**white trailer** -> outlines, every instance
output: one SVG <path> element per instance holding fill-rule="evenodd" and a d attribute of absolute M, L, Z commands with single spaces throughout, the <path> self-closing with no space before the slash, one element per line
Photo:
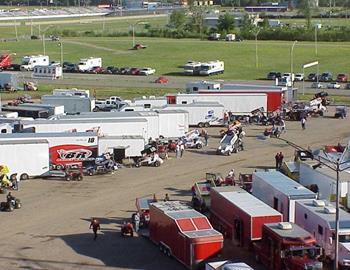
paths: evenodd
<path fill-rule="evenodd" d="M 141 151 L 144 150 L 145 144 L 145 139 L 141 136 L 105 136 L 99 138 L 98 145 L 98 151 L 99 155 L 108 152 L 115 156 L 119 156 L 120 159 L 127 158 L 133 158 L 142 156 Z"/>
<path fill-rule="evenodd" d="M 78 132 L 94 131 L 99 133 L 99 135 L 110 136 L 132 135 L 136 135 L 141 136 L 145 138 L 149 138 L 148 131 L 148 127 L 147 120 L 143 118 L 139 118 L 137 119 L 102 119 L 94 120 L 96 119 L 80 120 L 81 119 L 73 120 L 45 120 L 23 121 L 22 123 L 24 129 L 32 130 L 37 133 L 65 132 L 73 131 Z"/>
<path fill-rule="evenodd" d="M 39 66 L 47 66 L 50 64 L 49 60 L 49 56 L 39 55 L 35 55 L 37 56 L 24 56 L 22 59 L 20 69 L 23 71 L 30 71 L 34 69 L 34 67 Z"/>
<path fill-rule="evenodd" d="M 223 74 L 224 72 L 224 63 L 223 61 L 215 60 L 217 61 L 212 61 L 204 63 L 201 64 L 200 70 L 199 74 L 202 75 L 207 76 L 219 74 Z"/>
<path fill-rule="evenodd" d="M 54 95 L 43 95 L 41 98 L 41 102 L 44 104 L 59 105 L 63 105 L 65 113 L 74 114 L 84 112 L 92 112 L 95 107 L 95 100 L 88 97 L 80 96 L 74 95 L 76 96 Z"/>
<path fill-rule="evenodd" d="M 62 115 L 55 117 L 55 119 L 66 120 L 68 121 L 73 120 L 96 120 L 97 122 L 102 119 L 126 119 L 124 120 L 131 119 L 138 119 L 142 118 L 147 120 L 147 125 L 148 129 L 147 134 L 154 139 L 159 138 L 160 133 L 159 132 L 159 118 L 157 112 L 149 111 L 136 112 L 135 110 L 130 112 L 92 112 L 82 113 L 78 115 Z M 126 136 L 130 134 L 125 133 Z M 147 139 L 149 138 L 144 138 Z"/>
<path fill-rule="evenodd" d="M 18 73 L 12 72 L 0 72 L 0 89 L 9 87 L 10 88 L 13 90 L 17 90 L 19 89 L 18 80 Z"/>
<path fill-rule="evenodd" d="M 196 126 L 203 127 L 203 126 L 207 127 L 211 125 L 223 125 L 224 106 L 216 102 L 195 102 L 188 104 L 169 104 L 163 107 L 162 110 L 183 110 L 189 112 L 189 126 Z"/>
<path fill-rule="evenodd" d="M 136 98 L 131 101 L 130 106 L 134 106 L 134 105 L 138 106 L 142 106 L 146 109 L 148 109 L 156 107 L 161 107 L 167 104 L 167 101 L 166 97 L 160 97 L 150 96 L 148 97 Z"/>
<path fill-rule="evenodd" d="M 317 244 L 321 246 L 323 250 L 323 254 L 333 260 L 335 259 L 334 253 L 335 249 L 334 245 L 335 225 L 335 207 L 327 201 L 319 200 L 302 200 L 296 202 L 295 207 L 296 214 L 294 222 L 309 232 L 315 237 Z M 339 221 L 340 219 L 339 228 L 339 265 L 343 267 L 350 267 L 350 214 L 339 208 Z"/>
<path fill-rule="evenodd" d="M 88 58 L 80 59 L 78 66 L 78 68 L 79 70 L 85 72 L 83 71 L 88 71 L 93 68 L 96 67 L 102 67 L 102 60 L 101 58 L 97 58 L 92 57 Z"/>
<path fill-rule="evenodd" d="M 197 92 L 204 89 L 207 90 L 221 90 L 221 86 L 222 87 L 220 83 L 208 81 L 197 81 L 195 82 L 191 82 L 186 84 L 186 92 L 189 93 Z"/>
<path fill-rule="evenodd" d="M 317 185 L 318 191 L 318 197 L 319 199 L 332 201 L 335 197 L 336 191 L 336 173 L 330 169 L 324 166 L 320 166 L 316 163 L 301 162 L 299 170 L 299 182 L 304 186 Z M 340 197 L 343 198 L 347 197 L 348 193 L 348 187 L 350 183 L 350 173 L 344 171 L 339 174 L 341 180 L 339 184 L 340 190 Z M 349 199 L 347 207 L 349 208 L 350 204 Z M 348 195 L 348 199 L 350 198 Z"/>
<path fill-rule="evenodd" d="M 33 70 L 32 77 L 35 79 L 47 79 L 54 80 L 58 79 L 62 77 L 62 67 L 59 65 L 36 65 Z"/>
<path fill-rule="evenodd" d="M 267 95 L 263 93 L 239 94 L 184 94 L 179 93 L 175 95 L 168 95 L 168 103 L 183 104 L 189 104 L 195 102 L 217 102 L 223 105 L 225 110 L 230 111 L 235 115 L 250 115 L 252 111 L 258 108 L 263 107 L 266 112 L 267 106 Z"/>
<path fill-rule="evenodd" d="M 32 177 L 40 176 L 48 171 L 49 171 L 49 146 L 47 140 L 39 139 L 33 140 L 0 140 L 0 165 L 6 165 L 9 169 L 9 175 L 16 173 L 21 180 L 26 180 Z"/>
<path fill-rule="evenodd" d="M 33 103 L 23 103 L 25 104 L 21 104 L 17 105 L 20 106 L 38 108 L 48 109 L 49 113 L 49 116 L 59 115 L 63 115 L 65 111 L 64 110 L 64 106 L 62 105 L 53 105 L 49 104 Z"/>
<path fill-rule="evenodd" d="M 158 112 L 159 120 L 159 134 L 165 138 L 179 138 L 185 136 L 185 135 L 189 130 L 189 119 L 188 112 L 183 110 L 169 110 L 165 111 L 159 110 L 161 111 L 156 111 Z"/>
<path fill-rule="evenodd" d="M 74 96 L 79 96 L 90 97 L 90 90 L 80 89 L 73 88 L 71 89 L 54 89 L 53 91 L 53 95 Z"/>
<path fill-rule="evenodd" d="M 277 171 L 272 171 L 268 172 L 257 172 L 253 173 L 252 194 L 281 213 L 283 214 L 283 221 L 290 222 L 295 222 L 295 202 L 299 200 L 308 199 L 317 199 L 317 195 L 308 189 L 281 173 Z"/>

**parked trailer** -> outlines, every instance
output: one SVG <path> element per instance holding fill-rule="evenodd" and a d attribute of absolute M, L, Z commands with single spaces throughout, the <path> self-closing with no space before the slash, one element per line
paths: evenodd
<path fill-rule="evenodd" d="M 97 156 L 98 144 L 98 135 L 94 132 L 61 132 L 59 133 L 25 133 L 3 134 L 0 135 L 0 144 L 4 141 L 13 141 L 17 142 L 26 141 L 41 140 L 45 139 L 48 143 L 49 150 L 46 154 L 49 160 L 51 169 L 62 169 L 68 164 L 92 160 Z"/>
<path fill-rule="evenodd" d="M 267 85 L 260 85 L 238 84 L 220 83 L 208 81 L 200 81 L 196 82 L 191 82 L 186 85 L 186 93 L 211 94 L 217 95 L 226 94 L 265 94 L 267 97 L 267 103 L 265 108 L 269 112 L 271 112 L 281 108 L 284 103 L 292 102 L 297 99 L 297 89 L 293 88 L 284 87 Z"/>
<path fill-rule="evenodd" d="M 62 105 L 40 104 L 42 103 L 23 103 L 25 104 L 20 104 L 17 106 L 21 107 L 36 108 L 48 109 L 48 113 L 49 117 L 56 115 L 63 115 L 64 113 L 64 106 Z"/>
<path fill-rule="evenodd" d="M 43 139 L 9 140 L 3 139 L 5 140 L 0 139 L 0 165 L 6 165 L 9 169 L 9 176 L 17 172 L 17 176 L 22 180 L 26 180 L 32 177 L 40 176 L 48 171 L 49 171 L 49 148 L 48 141 Z"/>
<path fill-rule="evenodd" d="M 105 119 L 79 120 L 81 119 L 73 120 L 45 120 L 23 121 L 22 123 L 24 129 L 31 129 L 37 133 L 63 132 L 72 131 L 78 132 L 95 131 L 99 133 L 100 135 L 109 136 L 136 135 L 141 136 L 145 138 L 149 138 L 147 120 L 143 118 L 139 118 L 135 119 Z"/>
<path fill-rule="evenodd" d="M 319 199 L 327 200 L 331 201 L 335 199 L 336 191 L 336 175 L 334 171 L 326 167 L 321 166 L 317 163 L 300 162 L 299 177 L 299 181 L 301 185 L 308 186 L 313 185 L 317 186 L 318 194 Z M 350 174 L 345 171 L 339 173 L 341 181 L 339 183 L 340 197 L 345 199 L 346 197 L 350 198 L 349 195 Z M 350 202 L 348 199 L 348 205 L 343 205 L 349 208 Z"/>
<path fill-rule="evenodd" d="M 223 118 L 224 110 L 224 106 L 217 102 L 196 102 L 188 104 L 169 104 L 163 107 L 162 106 L 162 110 L 183 110 L 188 112 L 189 116 L 189 126 L 195 126 L 204 127 L 202 126 L 208 127 L 212 125 L 224 125 Z"/>
<path fill-rule="evenodd" d="M 183 66 L 184 70 L 184 75 L 199 75 L 202 63 L 200 62 L 196 62 L 190 61 Z"/>
<path fill-rule="evenodd" d="M 140 105 L 144 107 L 146 109 L 157 107 L 161 107 L 167 104 L 167 100 L 165 96 L 161 97 L 149 96 L 148 98 L 144 96 L 145 97 L 139 98 L 134 98 L 130 104 L 131 106 L 133 105 L 140 106 Z"/>
<path fill-rule="evenodd" d="M 53 80 L 58 79 L 62 77 L 62 67 L 59 65 L 36 65 L 33 70 L 32 77 L 35 79 L 48 79 Z"/>
<path fill-rule="evenodd" d="M 70 120 L 94 120 L 98 121 L 102 119 L 126 119 L 124 120 L 131 119 L 138 119 L 142 118 L 147 120 L 148 128 L 147 134 L 154 139 L 159 137 L 160 133 L 159 132 L 159 118 L 157 112 L 147 112 L 144 111 L 140 112 L 88 112 L 82 113 L 78 115 L 60 115 L 51 119 Z M 124 135 L 129 135 L 128 133 Z M 149 138 L 144 138 L 147 139 Z"/>
<path fill-rule="evenodd" d="M 102 67 L 102 58 L 97 58 L 92 57 L 88 58 L 80 59 L 78 66 L 79 70 L 80 71 L 85 72 L 90 70 L 95 67 Z"/>
<path fill-rule="evenodd" d="M 17 112 L 19 117 L 29 117 L 34 119 L 39 118 L 48 118 L 49 116 L 49 110 L 45 108 L 42 108 L 27 106 L 24 104 L 21 106 L 13 106 L 5 105 L 0 108 L 4 111 L 13 112 Z"/>
<path fill-rule="evenodd" d="M 188 112 L 183 110 L 169 110 L 165 111 L 159 110 L 155 110 L 158 114 L 159 120 L 159 134 L 165 138 L 179 138 L 185 136 L 185 135 L 189 130 L 189 119 Z"/>
<path fill-rule="evenodd" d="M 19 90 L 18 79 L 18 73 L 12 72 L 1 72 L 0 75 L 0 90 L 3 89 Z"/>
<path fill-rule="evenodd" d="M 151 240 L 158 245 L 161 251 L 170 256 L 172 256 L 185 265 L 188 269 L 194 269 L 197 265 L 220 252 L 223 246 L 223 238 L 222 234 L 212 228 L 208 220 L 205 216 L 189 207 L 177 201 L 170 201 L 166 202 L 150 203 L 150 212 L 149 235 Z"/>
<path fill-rule="evenodd" d="M 54 89 L 53 91 L 53 95 L 58 96 L 56 95 L 63 96 L 77 96 L 90 97 L 90 90 L 80 89 L 73 88 L 71 89 Z"/>
<path fill-rule="evenodd" d="M 334 251 L 335 249 L 334 245 L 335 225 L 335 207 L 327 201 L 319 200 L 308 200 L 304 201 L 302 200 L 296 202 L 295 207 L 296 215 L 295 220 L 297 224 L 312 234 L 316 238 L 317 244 L 321 246 L 323 250 L 323 255 L 333 260 L 335 259 Z M 350 214 L 343 210 L 339 209 L 339 252 L 339 267 L 350 267 Z"/>
<path fill-rule="evenodd" d="M 115 161 L 119 162 L 126 158 L 137 158 L 142 156 L 141 152 L 145 147 L 145 139 L 141 136 L 127 136 L 108 136 L 100 137 L 98 141 L 98 151 L 99 155 L 107 152 L 111 153 Z"/>
<path fill-rule="evenodd" d="M 84 112 L 92 112 L 95 107 L 95 100 L 88 97 L 80 96 L 76 95 L 72 96 L 64 95 L 43 95 L 41 98 L 41 102 L 44 104 L 59 105 L 63 105 L 64 107 L 65 113 L 72 114 L 74 114 Z"/>
<path fill-rule="evenodd" d="M 253 241 L 260 240 L 262 236 L 262 228 L 263 224 L 281 222 L 283 218 L 281 213 L 280 213 L 241 188 L 233 186 L 227 186 L 225 187 L 215 187 L 210 190 L 211 203 L 210 210 L 210 220 L 214 228 L 218 229 L 225 237 L 230 239 L 240 246 L 250 246 Z"/>
<path fill-rule="evenodd" d="M 178 93 L 180 94 L 171 94 L 167 95 L 168 100 L 168 104 L 189 104 L 195 102 L 217 102 L 223 105 L 225 110 L 230 111 L 236 116 L 248 115 L 252 114 L 250 113 L 257 108 L 263 107 L 266 112 L 267 106 L 267 98 L 266 94 L 259 93 L 245 94 L 197 94 L 184 94 Z"/>
<path fill-rule="evenodd" d="M 21 65 L 20 68 L 22 71 L 29 71 L 34 69 L 34 67 L 39 66 L 47 66 L 50 64 L 49 61 L 49 56 L 39 55 L 35 55 L 37 56 L 24 56 L 22 59 Z"/>
<path fill-rule="evenodd" d="M 264 202 L 278 211 L 283 214 L 283 220 L 285 221 L 294 222 L 295 218 L 295 202 L 298 200 L 308 199 L 312 200 L 317 198 L 317 194 L 311 191 L 278 171 L 271 171 L 269 172 L 257 172 L 253 173 L 252 194 Z"/>
<path fill-rule="evenodd" d="M 224 62 L 222 61 L 217 60 L 215 61 L 211 61 L 203 63 L 201 65 L 200 69 L 199 74 L 205 76 L 209 76 L 213 75 L 222 74 L 224 73 Z"/>

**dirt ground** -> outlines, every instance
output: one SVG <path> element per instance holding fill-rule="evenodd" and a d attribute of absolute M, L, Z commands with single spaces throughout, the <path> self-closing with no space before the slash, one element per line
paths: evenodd
<path fill-rule="evenodd" d="M 293 158 L 294 149 L 283 142 L 275 139 L 262 140 L 261 135 L 264 127 L 252 125 L 246 128 L 245 151 L 229 156 L 215 156 L 215 150 L 218 145 L 218 128 L 209 128 L 210 137 L 209 146 L 201 150 L 188 150 L 182 159 L 175 159 L 173 156 L 160 167 L 126 168 L 121 169 L 112 175 L 87 177 L 81 182 L 68 182 L 57 180 L 44 180 L 38 179 L 21 182 L 20 190 L 13 193 L 23 202 L 23 208 L 10 213 L 0 212 L 1 235 L 0 240 L 0 269 L 8 270 L 17 269 L 82 269 L 86 270 L 99 269 L 143 269 L 148 270 L 185 269 L 180 263 L 161 254 L 156 246 L 144 237 L 122 238 L 119 233 L 119 226 L 125 219 L 130 217 L 135 209 L 135 197 L 150 196 L 155 192 L 160 200 L 168 192 L 172 200 L 190 201 L 190 188 L 193 182 L 204 177 L 205 172 L 212 171 L 220 172 L 226 175 L 231 168 L 235 168 L 237 172 L 250 173 L 256 168 L 272 167 L 274 163 L 274 156 L 277 151 L 283 151 L 286 160 Z M 287 133 L 282 137 L 305 147 L 314 147 L 341 142 L 347 142 L 350 134 L 350 119 L 339 120 L 331 117 L 334 113 L 332 107 L 325 118 L 310 118 L 307 123 L 307 129 L 302 131 L 299 122 L 287 122 Z M 234 249 L 224 254 L 232 259 L 242 260 L 259 269 L 264 269 L 254 263 L 253 255 L 242 249 Z M 90 217 L 98 217 L 101 222 L 101 231 L 96 242 L 92 240 L 92 233 L 89 229 Z M 5 195 L 1 195 L 1 200 L 5 199 Z"/>

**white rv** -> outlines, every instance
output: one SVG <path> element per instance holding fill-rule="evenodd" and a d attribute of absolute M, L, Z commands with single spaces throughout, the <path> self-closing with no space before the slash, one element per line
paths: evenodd
<path fill-rule="evenodd" d="M 297 224 L 312 234 L 315 238 L 317 242 L 323 249 L 323 254 L 334 261 L 334 254 L 335 216 L 336 209 L 328 201 L 318 200 L 302 200 L 296 202 L 295 207 L 296 214 L 295 217 L 295 223 Z M 350 214 L 340 208 L 339 217 L 340 222 L 339 233 L 339 264 L 342 268 L 350 266 Z"/>
<path fill-rule="evenodd" d="M 102 60 L 103 59 L 99 58 L 89 57 L 91 58 L 80 59 L 78 66 L 79 70 L 80 71 L 84 72 L 89 70 L 95 67 L 102 67 Z"/>
<path fill-rule="evenodd" d="M 50 66 L 44 65 L 38 65 L 34 67 L 32 77 L 36 79 L 49 79 L 53 80 L 58 79 L 62 77 L 62 67 L 58 65 L 48 65 Z"/>
<path fill-rule="evenodd" d="M 20 69 L 23 71 L 29 71 L 34 69 L 34 67 L 39 66 L 47 66 L 50 64 L 49 61 L 49 56 L 39 55 L 35 56 L 24 56 L 22 59 Z"/>
<path fill-rule="evenodd" d="M 187 75 L 199 75 L 201 66 L 201 62 L 188 61 L 183 67 L 184 69 L 184 74 Z"/>
<path fill-rule="evenodd" d="M 207 76 L 219 74 L 223 74 L 224 72 L 224 63 L 223 61 L 215 60 L 217 61 L 212 61 L 204 63 L 201 64 L 200 70 L 199 74 L 202 75 Z"/>

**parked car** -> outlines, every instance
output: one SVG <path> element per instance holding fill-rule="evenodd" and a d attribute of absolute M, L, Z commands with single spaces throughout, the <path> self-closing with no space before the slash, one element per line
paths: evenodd
<path fill-rule="evenodd" d="M 340 84 L 336 82 L 332 82 L 328 84 L 327 87 L 329 89 L 340 89 Z"/>
<path fill-rule="evenodd" d="M 129 74 L 130 70 L 130 68 L 128 67 L 123 67 L 119 69 L 119 74 L 125 75 Z"/>
<path fill-rule="evenodd" d="M 169 82 L 168 78 L 167 78 L 163 76 L 160 77 L 155 80 L 155 83 L 166 84 Z"/>
<path fill-rule="evenodd" d="M 322 73 L 319 79 L 319 81 L 327 82 L 331 82 L 332 80 L 332 74 L 329 72 L 325 72 L 323 73 Z"/>
<path fill-rule="evenodd" d="M 117 74 L 119 73 L 119 69 L 117 67 L 113 66 L 108 66 L 105 71 L 106 74 Z"/>
<path fill-rule="evenodd" d="M 12 64 L 5 70 L 14 71 L 20 71 L 20 65 L 18 64 Z"/>
<path fill-rule="evenodd" d="M 344 88 L 346 89 L 350 89 L 350 83 L 347 83 Z"/>
<path fill-rule="evenodd" d="M 320 89 L 324 87 L 323 86 L 322 84 L 318 82 L 315 82 L 311 84 L 311 88 L 316 88 Z"/>
<path fill-rule="evenodd" d="M 346 74 L 340 73 L 342 74 L 338 74 L 337 77 L 337 81 L 340 82 L 347 82 L 348 78 Z"/>
<path fill-rule="evenodd" d="M 275 80 L 277 78 L 281 78 L 281 74 L 280 72 L 272 71 L 267 74 L 267 79 L 270 80 Z"/>
<path fill-rule="evenodd" d="M 78 65 L 71 63 L 65 62 L 63 65 L 63 72 L 79 72 L 79 70 Z"/>
<path fill-rule="evenodd" d="M 304 74 L 302 73 L 297 73 L 295 76 L 295 81 L 303 81 L 304 79 Z"/>
<path fill-rule="evenodd" d="M 141 68 L 139 71 L 139 75 L 144 75 L 146 76 L 151 75 L 155 73 L 155 69 L 149 68 Z"/>
<path fill-rule="evenodd" d="M 140 69 L 138 68 L 132 68 L 129 70 L 129 74 L 132 75 L 139 75 Z"/>
<path fill-rule="evenodd" d="M 93 67 L 87 71 L 87 73 L 94 74 L 101 74 L 105 72 L 105 70 L 101 67 L 95 66 L 97 67 Z"/>
<path fill-rule="evenodd" d="M 308 76 L 308 80 L 311 81 L 317 81 L 317 76 L 319 76 L 315 73 L 310 73 Z"/>

